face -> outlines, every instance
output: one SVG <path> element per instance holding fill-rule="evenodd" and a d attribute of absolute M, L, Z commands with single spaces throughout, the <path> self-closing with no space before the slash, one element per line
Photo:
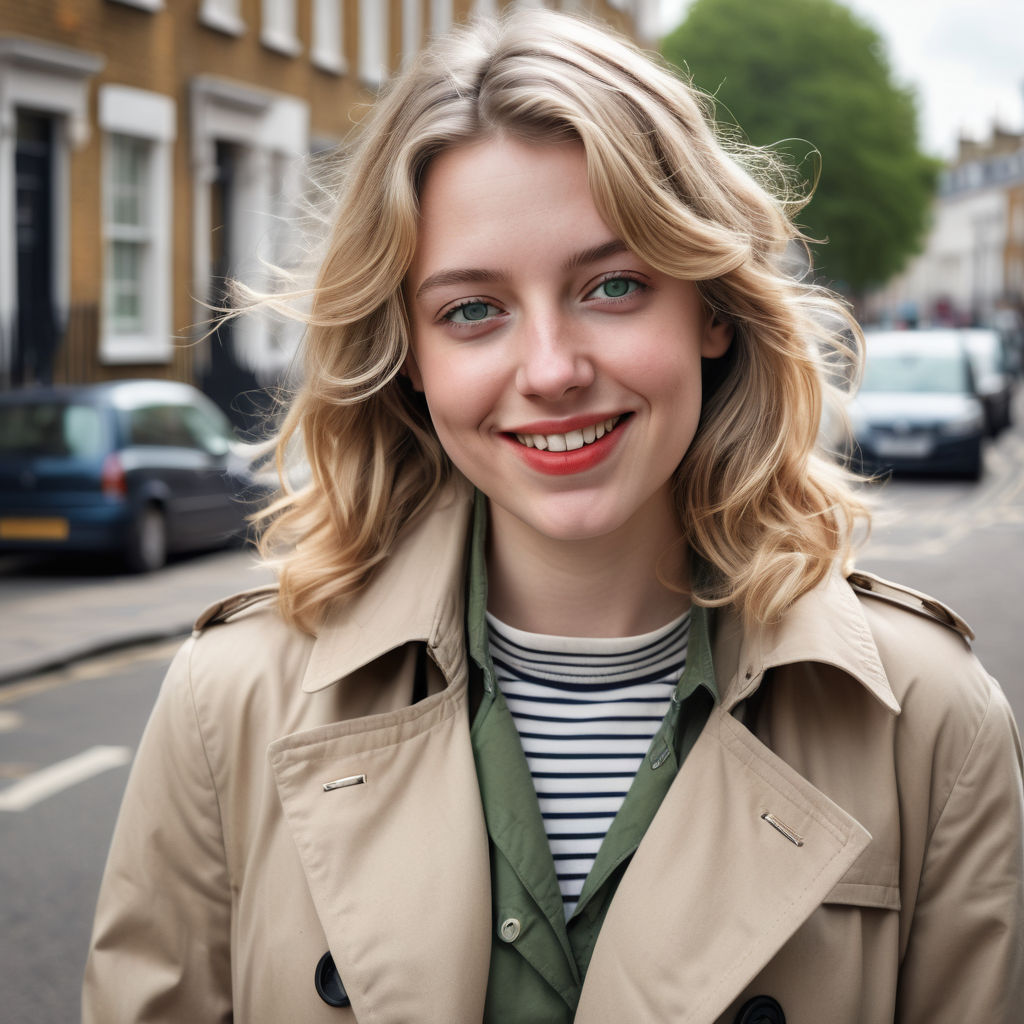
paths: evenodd
<path fill-rule="evenodd" d="M 458 469 L 490 499 L 492 529 L 549 541 L 624 540 L 631 531 L 679 532 L 670 498 L 670 479 L 694 437 L 701 408 L 700 358 L 724 355 L 732 329 L 711 319 L 693 283 L 668 278 L 629 250 L 601 218 L 588 189 L 584 148 L 578 143 L 540 145 L 498 138 L 445 152 L 430 164 L 422 192 L 419 243 L 405 286 L 412 328 L 411 354 L 405 369 L 416 389 L 423 390 L 439 440 Z"/>

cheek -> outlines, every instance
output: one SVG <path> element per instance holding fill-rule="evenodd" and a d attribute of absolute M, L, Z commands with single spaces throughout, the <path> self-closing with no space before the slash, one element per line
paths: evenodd
<path fill-rule="evenodd" d="M 495 409 L 503 390 L 503 376 L 495 369 L 494 360 L 477 353 L 458 352 L 440 357 L 426 352 L 420 364 L 425 397 L 436 425 L 440 420 L 459 425 L 482 422 Z"/>
<path fill-rule="evenodd" d="M 684 403 L 701 402 L 701 359 L 698 351 L 680 344 L 677 338 L 667 338 L 664 342 L 635 348 L 628 366 L 623 367 L 624 378 L 630 381 L 633 389 L 653 401 L 672 400 L 681 407 Z"/>

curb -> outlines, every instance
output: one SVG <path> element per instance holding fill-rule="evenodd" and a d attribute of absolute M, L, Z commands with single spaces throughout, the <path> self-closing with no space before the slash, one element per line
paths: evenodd
<path fill-rule="evenodd" d="M 172 625 L 159 629 L 153 629 L 126 635 L 98 639 L 67 647 L 63 650 L 51 652 L 32 660 L 26 659 L 20 664 L 8 665 L 0 669 L 0 687 L 28 680 L 35 676 L 65 668 L 84 660 L 137 646 L 179 638 L 183 640 L 192 632 L 192 622 L 178 626 Z"/>

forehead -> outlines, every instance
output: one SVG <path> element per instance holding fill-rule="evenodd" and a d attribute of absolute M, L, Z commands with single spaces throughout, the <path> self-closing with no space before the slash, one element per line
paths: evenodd
<path fill-rule="evenodd" d="M 503 136 L 455 148 L 438 155 L 428 167 L 421 192 L 418 243 L 412 271 L 428 273 L 453 260 L 514 259 L 525 246 L 531 254 L 599 244 L 613 235 L 596 209 L 588 184 L 586 154 L 580 142 L 530 143 Z"/>

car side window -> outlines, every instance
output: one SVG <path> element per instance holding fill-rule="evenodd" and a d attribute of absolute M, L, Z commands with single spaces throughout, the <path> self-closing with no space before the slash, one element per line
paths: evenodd
<path fill-rule="evenodd" d="M 136 408 L 130 412 L 130 438 L 133 445 L 148 446 L 197 447 L 179 408 L 171 405 L 152 405 Z"/>
<path fill-rule="evenodd" d="M 222 421 L 213 415 L 200 408 L 193 406 L 181 407 L 184 423 L 194 446 L 215 455 L 223 455 L 229 451 L 233 437 L 229 423 L 226 419 Z"/>

